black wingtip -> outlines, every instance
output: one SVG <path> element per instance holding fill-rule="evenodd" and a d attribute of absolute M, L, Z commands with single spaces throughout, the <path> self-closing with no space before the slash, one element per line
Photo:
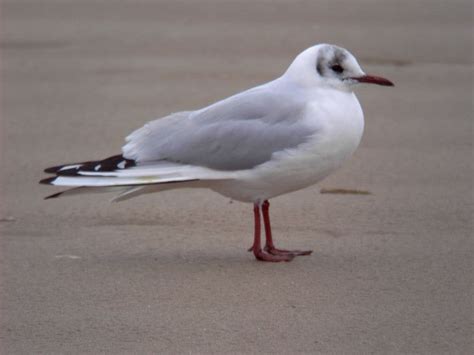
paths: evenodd
<path fill-rule="evenodd" d="M 60 193 L 56 193 L 45 197 L 44 200 L 50 199 L 57 198 L 64 193 L 62 192 L 58 192 Z"/>
<path fill-rule="evenodd" d="M 79 170 L 79 167 L 75 167 L 64 170 L 61 169 L 64 169 L 67 165 L 61 165 L 59 166 L 51 167 L 44 170 L 45 173 L 52 174 L 70 176 L 76 176 Z M 68 164 L 71 165 L 80 165 L 84 163 L 79 163 L 81 164 Z"/>
<path fill-rule="evenodd" d="M 72 163 L 60 165 L 55 166 L 44 169 L 44 172 L 48 174 L 55 174 L 63 176 L 77 176 L 79 171 L 103 172 L 107 172 L 112 171 L 119 169 L 124 169 L 132 167 L 136 165 L 135 161 L 131 159 L 124 158 L 123 155 L 119 154 L 101 160 L 80 162 L 81 163 Z M 66 169 L 69 165 L 70 167 Z"/>
<path fill-rule="evenodd" d="M 49 167 L 49 168 L 44 169 L 44 172 L 50 174 L 54 174 L 58 172 L 64 165 L 60 165 L 60 166 Z"/>
<path fill-rule="evenodd" d="M 60 176 L 77 176 L 79 171 L 79 169 L 77 168 L 70 168 L 72 169 L 61 170 L 56 172 L 57 175 Z"/>
<path fill-rule="evenodd" d="M 52 183 L 57 177 L 56 176 L 54 177 L 46 178 L 39 181 L 40 184 L 51 185 Z"/>

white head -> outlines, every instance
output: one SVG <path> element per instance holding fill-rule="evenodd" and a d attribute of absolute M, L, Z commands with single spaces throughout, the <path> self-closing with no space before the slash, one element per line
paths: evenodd
<path fill-rule="evenodd" d="M 378 76 L 368 75 L 362 70 L 354 56 L 346 49 L 334 45 L 326 44 L 320 44 L 309 48 L 298 55 L 292 63 L 284 75 L 304 86 L 327 86 L 337 88 L 344 90 L 350 90 L 355 84 L 364 83 L 369 83 L 387 86 L 393 86 L 393 83 L 386 79 Z"/>

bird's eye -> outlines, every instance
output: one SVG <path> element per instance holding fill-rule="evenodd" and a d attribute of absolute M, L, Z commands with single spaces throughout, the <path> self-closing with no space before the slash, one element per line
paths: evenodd
<path fill-rule="evenodd" d="M 336 65 L 331 66 L 331 68 L 334 72 L 338 73 L 342 73 L 344 70 L 344 68 L 340 65 L 336 64 Z"/>

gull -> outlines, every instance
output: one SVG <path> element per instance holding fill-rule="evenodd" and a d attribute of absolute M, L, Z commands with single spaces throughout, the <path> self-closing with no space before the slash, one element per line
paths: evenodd
<path fill-rule="evenodd" d="M 250 249 L 257 260 L 273 262 L 290 261 L 297 256 L 312 254 L 310 250 L 286 250 L 276 248 L 273 242 L 269 212 L 271 198 L 305 188 L 320 181 L 339 167 L 353 154 L 361 139 L 364 126 L 363 112 L 353 90 L 360 83 L 394 86 L 392 82 L 382 77 L 367 74 L 362 70 L 355 57 L 346 49 L 330 44 L 318 44 L 305 50 L 296 57 L 283 75 L 272 81 L 242 92 L 198 110 L 178 112 L 152 121 L 128 135 L 121 154 L 101 160 L 61 165 L 48 168 L 44 172 L 55 175 L 40 181 L 44 184 L 75 187 L 45 198 L 93 192 L 119 192 L 113 201 L 121 201 L 144 194 L 179 188 L 207 188 L 231 199 L 253 204 L 254 224 L 254 241 Z M 261 234 L 261 214 L 264 220 L 265 244 L 262 249 Z"/>

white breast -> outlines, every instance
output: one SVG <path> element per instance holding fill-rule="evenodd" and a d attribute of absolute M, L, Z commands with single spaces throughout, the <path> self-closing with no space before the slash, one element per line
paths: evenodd
<path fill-rule="evenodd" d="M 315 100 L 309 100 L 304 120 L 304 124 L 317 126 L 317 132 L 309 141 L 295 148 L 280 152 L 273 155 L 270 161 L 250 170 L 242 171 L 236 176 L 236 180 L 227 181 L 213 187 L 212 189 L 230 198 L 246 202 L 253 202 L 262 201 L 286 193 L 298 190 L 317 183 L 336 169 L 353 153 L 359 144 L 363 132 L 364 122 L 362 109 L 355 95 L 351 92 L 344 92 L 337 90 L 326 91 L 323 95 L 315 91 Z M 324 96 L 324 100 L 319 99 Z"/>

